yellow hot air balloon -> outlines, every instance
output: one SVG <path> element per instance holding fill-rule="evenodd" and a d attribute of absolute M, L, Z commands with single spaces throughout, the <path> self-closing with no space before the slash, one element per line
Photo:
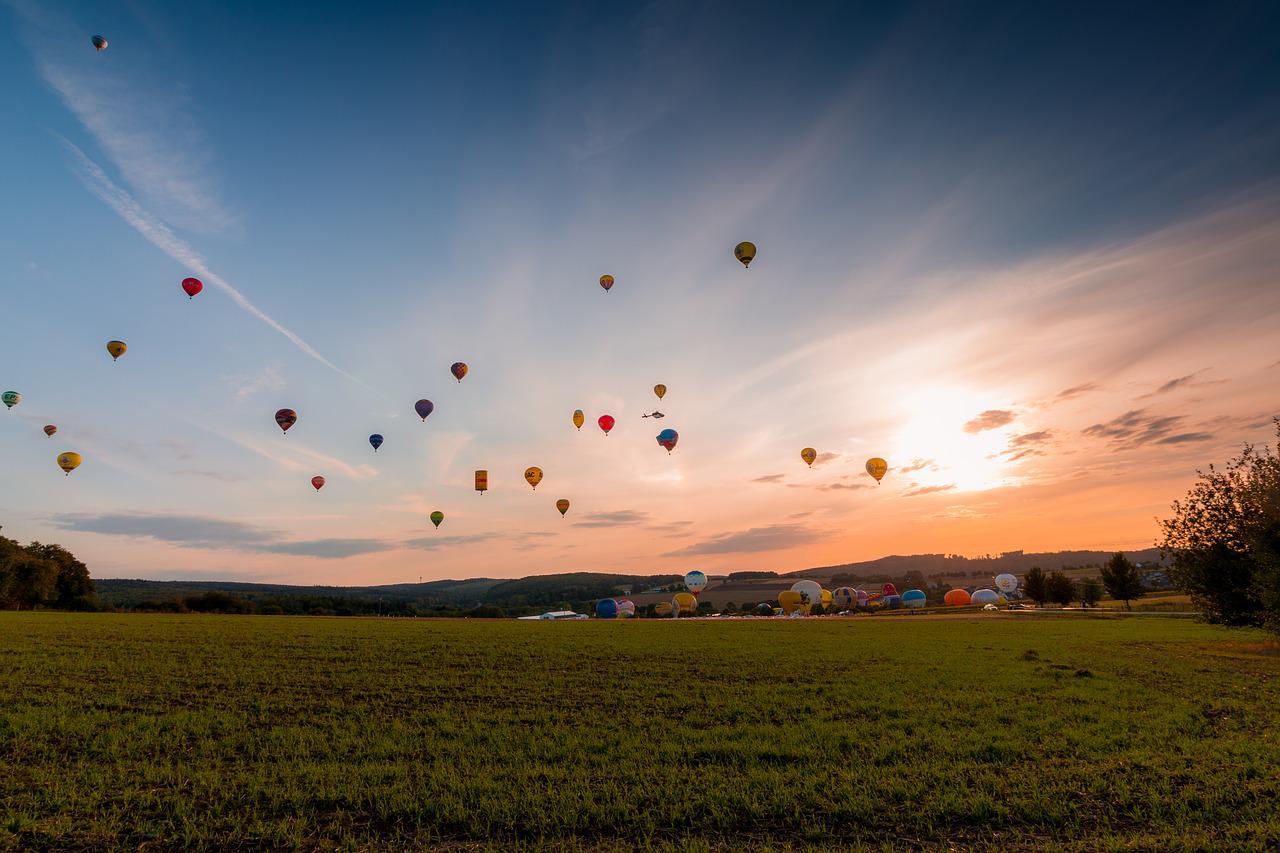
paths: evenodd
<path fill-rule="evenodd" d="M 475 490 L 483 494 L 487 489 L 487 470 L 479 469 L 475 471 Z"/>
<path fill-rule="evenodd" d="M 666 385 L 661 383 L 654 386 L 653 390 L 656 396 L 661 400 L 665 395 L 667 389 Z"/>
<path fill-rule="evenodd" d="M 888 471 L 888 464 L 883 458 L 873 457 L 867 461 L 865 466 L 867 473 L 875 479 L 878 484 Z"/>
<path fill-rule="evenodd" d="M 833 600 L 833 596 L 831 591 L 824 588 L 821 594 L 821 603 L 825 611 L 831 607 Z"/>
<path fill-rule="evenodd" d="M 817 453 L 815 449 L 810 447 L 807 447 L 801 450 L 800 456 L 805 463 L 811 468 L 816 459 Z"/>
<path fill-rule="evenodd" d="M 745 241 L 738 244 L 734 250 L 734 255 L 745 267 L 749 267 L 750 262 L 755 258 L 757 250 L 755 244 Z"/>
<path fill-rule="evenodd" d="M 655 605 L 655 615 L 663 617 L 671 615 L 673 609 L 671 604 L 667 602 L 660 602 Z"/>
<path fill-rule="evenodd" d="M 116 340 L 111 340 L 106 345 L 106 349 L 115 361 L 126 352 L 128 348 L 124 342 Z"/>
<path fill-rule="evenodd" d="M 572 418 L 572 422 L 578 430 L 580 430 L 585 420 L 584 412 L 579 409 L 574 411 Z"/>
<path fill-rule="evenodd" d="M 81 454 L 74 452 L 63 452 L 57 456 L 57 463 L 62 470 L 68 475 L 80 465 L 82 461 Z"/>
<path fill-rule="evenodd" d="M 566 514 L 570 507 L 570 501 L 566 499 L 560 499 L 556 501 L 556 507 L 562 516 L 562 517 Z"/>
<path fill-rule="evenodd" d="M 800 593 L 793 590 L 785 590 L 779 594 L 778 598 L 779 604 L 785 614 L 790 614 L 796 612 L 808 612 L 809 604 L 805 602 Z"/>
<path fill-rule="evenodd" d="M 524 477 L 534 490 L 543 478 L 543 471 L 538 467 L 528 467 L 524 473 Z"/>
<path fill-rule="evenodd" d="M 692 614 L 696 613 L 697 607 L 697 600 L 694 595 L 688 592 L 680 592 L 675 595 L 671 602 L 673 609 L 678 609 L 681 614 Z"/>

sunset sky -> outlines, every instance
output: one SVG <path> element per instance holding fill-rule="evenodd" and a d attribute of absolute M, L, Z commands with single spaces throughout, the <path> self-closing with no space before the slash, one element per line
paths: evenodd
<path fill-rule="evenodd" d="M 642 573 L 805 568 L 904 553 L 1150 547 L 1161 516 L 1204 466 L 1273 436 L 1280 405 L 1280 5 L 1135 5 L 829 4 L 293 4 L 56 3 L 0 1 L 0 294 L 0 385 L 25 399 L 0 417 L 2 534 L 66 544 L 100 577 L 200 578 L 352 584 L 575 571 Z M 892 468 L 879 487 L 862 470 L 868 456 L 885 456 Z M 65 478 L 54 456 L 78 450 L 85 464 Z M 749 270 L 731 254 L 741 239 L 760 247 Z M 287 437 L 272 422 L 281 406 L 300 413 Z M 653 438 L 665 426 L 681 435 L 670 457 Z M 178 286 L 190 274 L 206 288 L 190 302 Z M 530 464 L 546 471 L 536 493 L 521 478 Z M 425 424 L 411 410 L 421 396 L 437 405 Z M 117 364 L 104 351 L 110 338 L 130 344 Z M 475 468 L 489 470 L 490 492 L 472 491 Z M 619 420 L 607 439 L 594 424 L 603 412 Z M 461 385 L 448 374 L 454 360 L 471 364 Z M 822 454 L 811 470 L 798 457 L 805 445 Z"/>

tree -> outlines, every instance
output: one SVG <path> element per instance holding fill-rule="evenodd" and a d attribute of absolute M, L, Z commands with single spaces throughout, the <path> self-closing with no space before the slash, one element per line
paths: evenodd
<path fill-rule="evenodd" d="M 1172 504 L 1173 516 L 1160 522 L 1163 535 L 1159 545 L 1170 562 L 1170 574 L 1175 584 L 1189 594 L 1196 609 L 1209 622 L 1231 626 L 1260 626 L 1280 635 L 1280 456 L 1269 447 L 1248 445 L 1221 470 L 1211 465 L 1208 470 L 1198 472 L 1199 479 L 1183 499 Z M 1280 419 L 1275 419 L 1276 433 L 1280 439 Z"/>
<path fill-rule="evenodd" d="M 1026 596 L 1036 602 L 1038 606 L 1043 606 L 1050 598 L 1045 573 L 1039 566 L 1031 568 L 1026 574 L 1023 582 L 1024 592 Z"/>
<path fill-rule="evenodd" d="M 1046 582 L 1048 600 L 1052 601 L 1065 607 L 1071 603 L 1076 597 L 1074 584 L 1062 571 L 1054 571 L 1048 575 Z"/>
<path fill-rule="evenodd" d="M 1086 578 L 1077 585 L 1077 590 L 1081 606 L 1086 609 L 1097 605 L 1103 594 L 1103 585 L 1095 578 Z"/>
<path fill-rule="evenodd" d="M 1113 600 L 1124 601 L 1127 610 L 1131 608 L 1130 601 L 1142 597 L 1144 591 L 1138 569 L 1122 552 L 1116 552 L 1101 570 L 1102 583 Z"/>

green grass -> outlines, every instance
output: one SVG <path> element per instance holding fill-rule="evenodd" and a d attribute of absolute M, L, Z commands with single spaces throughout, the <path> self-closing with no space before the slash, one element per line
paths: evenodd
<path fill-rule="evenodd" d="M 1278 849 L 1280 840 L 1280 661 L 1257 634 L 1221 631 L 1180 618 L 962 618 L 574 623 L 0 613 L 0 847 L 35 849 L 139 848 L 480 849 L 522 845 L 570 849 L 637 845 L 678 849 L 987 847 L 994 849 Z"/>

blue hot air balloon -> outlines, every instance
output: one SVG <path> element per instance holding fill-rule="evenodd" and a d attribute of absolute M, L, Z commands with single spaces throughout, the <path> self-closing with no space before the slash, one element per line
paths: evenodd
<path fill-rule="evenodd" d="M 902 593 L 901 600 L 903 605 L 909 608 L 917 608 L 924 607 L 926 603 L 926 595 L 921 589 L 910 589 Z"/>
<path fill-rule="evenodd" d="M 596 607 L 596 617 L 603 619 L 612 619 L 617 617 L 619 610 L 618 603 L 615 599 L 607 598 L 598 600 Z"/>
<path fill-rule="evenodd" d="M 678 440 L 678 434 L 676 430 L 668 428 L 661 431 L 656 438 L 658 444 L 662 447 L 668 450 L 669 454 L 674 448 Z"/>
<path fill-rule="evenodd" d="M 415 412 L 421 417 L 424 422 L 434 409 L 434 404 L 429 400 L 425 399 L 421 399 L 415 403 Z"/>
<path fill-rule="evenodd" d="M 371 434 L 368 440 L 375 453 L 385 440 L 381 434 Z"/>

